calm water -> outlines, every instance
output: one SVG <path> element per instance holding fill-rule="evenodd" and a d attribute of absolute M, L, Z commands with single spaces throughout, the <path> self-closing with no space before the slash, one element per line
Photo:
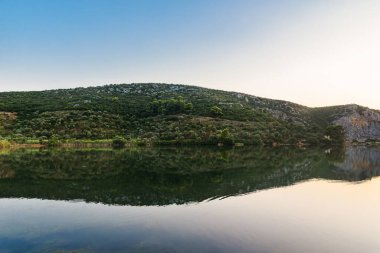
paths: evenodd
<path fill-rule="evenodd" d="M 123 150 L 22 150 L 0 153 L 0 252 L 325 252 L 380 252 L 380 240 L 377 232 L 380 231 L 380 176 L 380 148 L 357 147 L 343 150 L 258 149 L 238 148 L 229 150 L 199 148 Z"/>

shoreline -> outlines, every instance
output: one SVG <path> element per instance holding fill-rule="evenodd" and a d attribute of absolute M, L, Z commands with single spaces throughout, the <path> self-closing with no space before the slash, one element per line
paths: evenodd
<path fill-rule="evenodd" d="M 114 141 L 109 139 L 103 140 L 65 140 L 52 143 L 48 141 L 40 143 L 32 142 L 34 143 L 20 143 L 9 141 L 0 141 L 0 150 L 13 149 L 25 149 L 30 148 L 30 149 L 53 148 L 112 148 L 117 149 L 139 147 L 182 147 L 180 146 L 195 147 L 243 147 L 269 147 L 274 148 L 283 147 L 306 148 L 320 147 L 321 148 L 327 148 L 338 147 L 335 145 L 322 145 L 292 144 L 284 144 L 274 143 L 271 145 L 257 145 L 240 143 L 228 144 L 218 143 L 214 144 L 204 143 L 182 142 L 149 142 L 141 140 L 135 141 L 137 140 L 122 140 L 122 145 L 115 145 Z M 380 145 L 380 142 L 347 142 L 341 147 L 360 146 L 376 146 Z"/>

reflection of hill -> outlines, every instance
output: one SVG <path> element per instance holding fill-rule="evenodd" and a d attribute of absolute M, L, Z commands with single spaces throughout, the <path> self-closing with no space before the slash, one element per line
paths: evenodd
<path fill-rule="evenodd" d="M 380 175 L 379 165 L 380 157 L 376 157 L 377 149 L 353 148 L 348 149 L 346 154 L 337 152 L 328 153 L 318 150 L 280 149 L 250 149 L 242 148 L 229 150 L 202 148 L 182 148 L 178 149 L 149 149 L 137 151 L 81 150 L 17 151 L 0 156 L 0 197 L 20 197 L 68 200 L 75 199 L 112 204 L 151 205 L 179 204 L 202 201 L 207 199 L 248 193 L 259 190 L 290 185 L 305 180 L 315 178 L 356 181 Z"/>
<path fill-rule="evenodd" d="M 354 181 L 363 180 L 374 177 L 380 175 L 380 147 L 372 147 L 370 148 L 362 146 L 357 147 L 351 147 L 346 150 L 346 157 L 343 162 L 335 163 L 336 169 L 340 174 L 346 175 L 347 180 Z"/>

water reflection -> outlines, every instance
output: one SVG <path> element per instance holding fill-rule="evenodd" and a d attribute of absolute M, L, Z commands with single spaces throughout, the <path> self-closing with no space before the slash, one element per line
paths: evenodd
<path fill-rule="evenodd" d="M 87 202 L 123 205 L 158 205 L 181 204 L 244 194 L 260 190 L 291 185 L 301 181 L 316 178 L 332 180 L 361 181 L 380 175 L 380 148 L 372 147 L 351 147 L 345 150 L 305 150 L 285 148 L 271 149 L 258 149 L 244 148 L 226 149 L 194 148 L 123 150 L 20 150 L 0 154 L 0 198 L 33 198 L 57 200 L 75 200 L 82 199 Z"/>
<path fill-rule="evenodd" d="M 346 150 L 344 160 L 338 163 L 335 163 L 336 169 L 339 173 L 346 175 L 345 180 L 355 181 L 364 180 L 380 175 L 380 147 L 370 147 L 360 146 L 358 147 L 351 147 Z"/>

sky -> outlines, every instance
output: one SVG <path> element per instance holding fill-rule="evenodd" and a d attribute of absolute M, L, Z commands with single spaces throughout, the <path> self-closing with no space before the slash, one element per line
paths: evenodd
<path fill-rule="evenodd" d="M 150 82 L 185 84 L 246 93 L 258 96 L 286 100 L 309 106 L 322 106 L 355 103 L 380 110 L 380 0 L 316 0 L 312 1 L 296 0 L 32 0 L 0 0 L 0 91 L 37 90 L 94 86 L 119 83 Z"/>

